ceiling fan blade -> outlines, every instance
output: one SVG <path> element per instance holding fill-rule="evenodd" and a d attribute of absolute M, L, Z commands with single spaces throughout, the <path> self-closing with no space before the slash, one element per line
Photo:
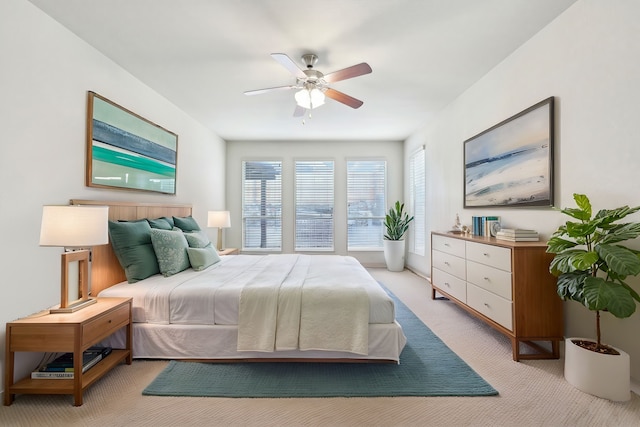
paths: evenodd
<path fill-rule="evenodd" d="M 305 114 L 306 110 L 305 108 L 300 106 L 296 104 L 296 106 L 293 115 L 295 117 L 301 117 Z"/>
<path fill-rule="evenodd" d="M 298 78 L 302 79 L 306 79 L 307 77 L 303 70 L 298 66 L 296 64 L 290 57 L 285 54 L 279 53 L 272 53 L 271 56 L 274 59 L 287 69 L 292 74 Z"/>
<path fill-rule="evenodd" d="M 328 97 L 334 100 L 342 103 L 355 109 L 356 109 L 363 105 L 363 101 L 359 100 L 334 89 L 329 88 L 323 93 Z"/>
<path fill-rule="evenodd" d="M 256 90 L 245 91 L 244 94 L 247 95 L 251 96 L 252 95 L 256 95 L 272 91 L 283 90 L 294 89 L 297 87 L 294 85 L 286 85 L 288 86 L 283 86 L 277 87 L 267 88 Z"/>
<path fill-rule="evenodd" d="M 327 83 L 331 83 L 352 78 L 371 73 L 372 71 L 371 67 L 366 63 L 361 63 L 356 65 L 340 70 L 324 75 L 324 79 Z"/>

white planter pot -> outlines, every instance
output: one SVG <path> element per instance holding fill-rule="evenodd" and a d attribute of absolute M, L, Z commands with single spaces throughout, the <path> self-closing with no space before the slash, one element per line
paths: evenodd
<path fill-rule="evenodd" d="M 387 267 L 387 270 L 396 272 L 403 271 L 405 263 L 405 240 L 383 240 L 384 256 Z"/>
<path fill-rule="evenodd" d="M 574 344 L 571 340 L 591 340 L 584 338 L 565 338 L 565 360 L 564 375 L 566 380 L 576 388 L 589 394 L 614 401 L 630 401 L 630 356 L 625 352 L 616 348 L 620 355 L 610 355 L 593 352 Z"/>

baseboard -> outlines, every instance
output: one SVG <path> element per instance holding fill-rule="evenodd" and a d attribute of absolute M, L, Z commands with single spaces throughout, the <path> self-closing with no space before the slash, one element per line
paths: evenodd
<path fill-rule="evenodd" d="M 414 274 L 424 279 L 425 279 L 431 283 L 430 280 L 430 278 L 425 275 L 425 274 L 414 269 L 412 267 L 406 266 L 405 268 L 410 271 Z"/>

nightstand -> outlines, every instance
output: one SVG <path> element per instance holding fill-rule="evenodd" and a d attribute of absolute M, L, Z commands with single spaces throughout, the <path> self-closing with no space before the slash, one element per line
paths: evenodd
<path fill-rule="evenodd" d="M 73 394 L 75 407 L 82 405 L 83 391 L 121 362 L 132 363 L 132 298 L 97 298 L 97 303 L 72 313 L 38 314 L 6 323 L 6 343 L 4 405 L 11 405 L 16 394 Z M 31 379 L 30 376 L 14 383 L 14 370 L 15 352 L 74 352 L 74 372 L 79 373 L 72 379 Z M 82 354 L 84 350 L 98 343 L 123 327 L 126 328 L 126 349 L 116 349 L 90 369 L 82 373 Z"/>
<path fill-rule="evenodd" d="M 218 254 L 221 256 L 230 255 L 235 255 L 239 254 L 239 249 L 235 248 L 227 248 L 219 251 L 218 250 Z"/>

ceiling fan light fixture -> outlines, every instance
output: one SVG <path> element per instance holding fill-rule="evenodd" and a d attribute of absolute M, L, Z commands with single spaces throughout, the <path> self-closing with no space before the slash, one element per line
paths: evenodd
<path fill-rule="evenodd" d="M 304 88 L 299 91 L 294 95 L 297 105 L 306 109 L 313 109 L 318 107 L 324 104 L 325 100 L 325 96 L 323 92 L 316 88 L 310 89 Z"/>

